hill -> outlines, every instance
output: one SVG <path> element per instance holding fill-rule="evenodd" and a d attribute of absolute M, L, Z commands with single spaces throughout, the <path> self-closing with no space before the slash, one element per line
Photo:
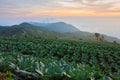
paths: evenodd
<path fill-rule="evenodd" d="M 50 37 L 48 38 L 52 37 L 50 38 L 58 37 L 58 35 L 61 36 L 61 34 L 51 31 L 48 31 L 42 28 L 34 26 L 30 24 L 26 23 L 22 23 L 18 25 L 14 25 L 9 27 L 0 27 L 0 36 L 28 36 L 41 37 Z"/>
<path fill-rule="evenodd" d="M 18 25 L 14 25 L 5 27 L 4 26 L 0 26 L 0 36 L 30 36 L 39 37 L 54 38 L 65 39 L 80 40 L 89 40 L 96 41 L 96 38 L 94 33 L 87 32 L 81 31 L 72 25 L 64 23 L 64 22 L 48 23 L 36 23 L 32 22 L 32 23 L 25 22 Z M 102 34 L 104 37 L 104 41 L 112 42 L 115 41 L 119 43 L 120 43 L 120 40 L 114 37 L 107 36 L 103 34 Z"/>

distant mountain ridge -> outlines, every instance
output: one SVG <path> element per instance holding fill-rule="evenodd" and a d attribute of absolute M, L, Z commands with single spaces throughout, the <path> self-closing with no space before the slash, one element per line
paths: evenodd
<path fill-rule="evenodd" d="M 34 25 L 35 26 L 39 26 L 43 27 L 47 30 L 58 32 L 62 32 L 60 33 L 67 32 L 75 32 L 80 31 L 80 30 L 73 26 L 74 25 L 63 23 L 65 22 L 57 22 L 53 23 L 28 23 Z"/>
<path fill-rule="evenodd" d="M 52 38 L 67 39 L 82 40 L 95 40 L 93 41 L 97 40 L 95 38 L 95 34 L 93 33 L 81 31 L 75 27 L 73 25 L 62 22 L 48 23 L 40 23 L 30 22 L 32 23 L 28 22 L 23 22 L 25 23 L 22 23 L 18 25 L 9 26 L 3 27 L 5 26 L 0 26 L 0 36 L 27 36 L 42 37 Z M 120 43 L 120 39 L 117 39 L 117 38 L 104 35 L 104 39 L 107 41 L 111 42 L 116 41 Z"/>

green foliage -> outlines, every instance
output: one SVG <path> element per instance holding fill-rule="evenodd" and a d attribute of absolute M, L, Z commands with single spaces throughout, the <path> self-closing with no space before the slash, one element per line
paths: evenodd
<path fill-rule="evenodd" d="M 109 43 L 101 43 L 93 42 L 79 41 L 59 40 L 52 39 L 34 38 L 30 37 L 32 38 L 26 37 L 28 38 L 20 37 L 1 37 L 0 40 L 0 72 L 3 72 L 11 76 L 14 74 L 14 78 L 20 78 L 30 80 L 30 79 L 35 80 L 108 80 L 112 79 L 115 80 L 119 80 L 120 78 L 120 65 L 120 45 Z M 6 71 L 10 70 L 12 72 L 6 72 Z M 10 80 L 11 77 L 6 80 Z"/>
<path fill-rule="evenodd" d="M 1 73 L 0 71 L 0 79 L 3 80 L 14 80 L 12 77 L 13 74 L 9 71 L 4 72 L 6 73 Z"/>

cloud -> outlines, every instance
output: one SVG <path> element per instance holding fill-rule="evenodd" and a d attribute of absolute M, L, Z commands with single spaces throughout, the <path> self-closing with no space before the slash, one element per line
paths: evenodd
<path fill-rule="evenodd" d="M 118 0 L 28 0 L 30 1 L 26 0 L 0 0 L 0 15 L 2 15 L 6 16 L 7 14 L 15 16 L 14 15 L 20 16 L 18 15 L 21 15 L 22 17 L 23 14 L 27 16 L 28 14 L 28 16 L 35 15 L 35 14 L 39 16 L 40 15 L 55 15 L 59 14 L 64 15 L 70 14 L 71 15 L 79 15 L 84 14 L 82 15 L 86 14 L 91 15 L 91 14 L 93 15 L 97 14 L 96 15 L 100 14 L 104 15 L 111 14 L 111 15 L 113 14 L 118 15 L 120 12 L 120 1 Z"/>

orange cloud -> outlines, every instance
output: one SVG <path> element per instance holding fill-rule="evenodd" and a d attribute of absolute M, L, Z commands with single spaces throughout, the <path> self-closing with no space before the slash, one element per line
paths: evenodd
<path fill-rule="evenodd" d="M 13 17 L 17 18 L 22 17 L 33 17 L 50 16 L 120 16 L 120 1 L 118 0 L 50 0 L 52 1 L 48 0 L 37 0 L 33 2 L 34 1 L 29 1 L 23 0 L 19 1 L 19 4 L 18 2 L 14 2 L 9 0 L 3 0 L 2 2 L 1 0 L 0 7 L 0 12 L 1 10 L 0 15 L 1 15 L 0 17 Z"/>
<path fill-rule="evenodd" d="M 93 11 L 87 11 L 89 10 L 84 11 L 74 10 L 41 10 L 43 11 L 39 10 L 41 11 L 32 11 L 30 14 L 26 15 L 32 17 L 43 16 L 57 16 L 55 17 L 60 16 L 120 16 L 120 12 L 116 12 L 114 13 L 115 12 L 110 12 L 106 13 L 108 12 L 101 13 L 97 13 Z"/>

